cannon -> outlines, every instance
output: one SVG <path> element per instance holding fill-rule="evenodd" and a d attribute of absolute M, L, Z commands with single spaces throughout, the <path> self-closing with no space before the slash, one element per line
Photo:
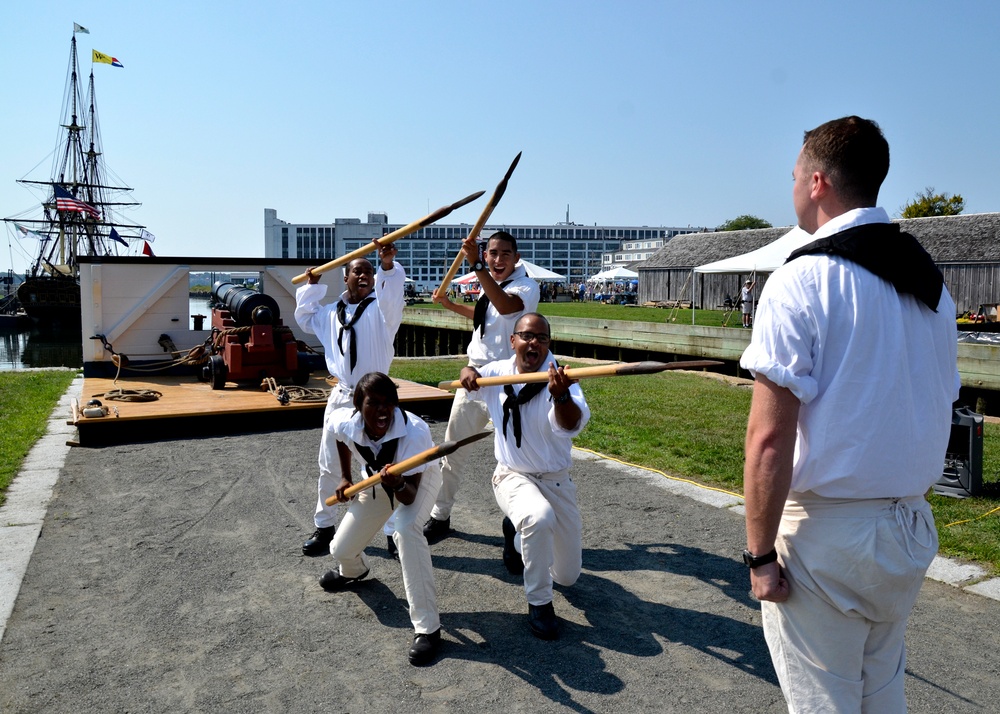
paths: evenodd
<path fill-rule="evenodd" d="M 212 328 L 213 336 L 212 353 L 202 371 L 201 378 L 211 383 L 213 389 L 222 389 L 227 381 L 261 380 L 265 378 L 290 379 L 297 385 L 308 383 L 311 374 L 306 361 L 300 359 L 298 345 L 290 328 L 283 325 L 280 316 L 280 309 L 274 298 L 241 285 L 219 281 L 213 287 Z"/>

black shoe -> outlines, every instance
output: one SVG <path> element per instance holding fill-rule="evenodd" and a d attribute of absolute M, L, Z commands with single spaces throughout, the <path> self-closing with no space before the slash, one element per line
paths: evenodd
<path fill-rule="evenodd" d="M 332 526 L 324 528 L 317 528 L 313 533 L 308 540 L 303 543 L 302 550 L 303 554 L 307 556 L 319 556 L 328 555 L 330 551 L 329 547 L 335 535 L 335 527 Z"/>
<path fill-rule="evenodd" d="M 440 628 L 434 632 L 427 634 L 416 634 L 408 653 L 409 661 L 411 665 L 420 666 L 427 664 L 433 659 L 439 648 L 441 639 Z"/>
<path fill-rule="evenodd" d="M 524 564 L 521 554 L 516 551 L 514 544 L 514 539 L 516 532 L 515 528 L 512 522 L 508 517 L 504 517 L 502 524 L 502 528 L 504 537 L 503 560 L 505 566 L 509 573 L 513 575 L 521 575 L 524 571 Z"/>
<path fill-rule="evenodd" d="M 344 590 L 351 584 L 364 578 L 369 574 L 370 570 L 367 570 L 359 576 L 355 577 L 345 577 L 340 575 L 338 571 L 333 570 L 326 573 L 320 578 L 319 583 L 323 589 L 329 592 L 336 592 Z"/>
<path fill-rule="evenodd" d="M 537 606 L 529 604 L 529 624 L 532 634 L 538 638 L 544 640 L 556 640 L 559 636 L 557 625 L 557 621 L 552 603 L 550 602 L 546 604 Z"/>
<path fill-rule="evenodd" d="M 398 552 L 398 548 L 394 542 L 394 538 L 390 535 L 391 536 L 387 536 L 387 549 L 388 555 L 392 558 L 397 560 L 399 559 Z"/>
<path fill-rule="evenodd" d="M 428 542 L 436 542 L 448 536 L 452 529 L 450 527 L 450 517 L 442 520 L 435 519 L 434 517 L 430 517 L 423 527 L 423 533 Z"/>

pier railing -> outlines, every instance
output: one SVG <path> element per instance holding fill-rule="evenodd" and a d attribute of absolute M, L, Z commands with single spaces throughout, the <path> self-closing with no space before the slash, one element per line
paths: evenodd
<path fill-rule="evenodd" d="M 637 353 L 647 353 L 668 358 L 702 358 L 723 360 L 728 363 L 737 363 L 743 351 L 749 343 L 751 331 L 735 328 L 559 317 L 549 317 L 553 333 L 553 349 L 561 354 L 575 356 L 591 356 L 609 359 L 629 359 Z M 433 309 L 409 308 L 404 313 L 403 326 L 397 339 L 398 354 L 406 356 L 426 356 L 463 354 L 472 328 L 471 321 L 454 313 Z M 958 365 L 963 387 L 1000 392 L 1000 344 L 958 343 Z"/>

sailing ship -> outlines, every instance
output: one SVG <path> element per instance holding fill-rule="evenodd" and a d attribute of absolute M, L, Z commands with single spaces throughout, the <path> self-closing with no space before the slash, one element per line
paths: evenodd
<path fill-rule="evenodd" d="M 20 183 L 37 190 L 41 197 L 40 204 L 21 215 L 4 218 L 22 243 L 34 240 L 33 261 L 16 293 L 22 308 L 40 327 L 80 328 L 81 301 L 78 260 L 82 256 L 134 255 L 144 251 L 149 235 L 143 226 L 123 220 L 120 212 L 141 205 L 131 199 L 131 188 L 108 182 L 112 174 L 105 164 L 96 106 L 93 64 L 90 74 L 87 95 L 82 94 L 77 49 L 77 32 L 87 30 L 76 25 L 72 36 L 70 63 L 64 98 L 60 137 L 49 178 L 45 180 L 19 179 Z M 94 59 L 102 62 L 113 59 L 94 51 Z"/>

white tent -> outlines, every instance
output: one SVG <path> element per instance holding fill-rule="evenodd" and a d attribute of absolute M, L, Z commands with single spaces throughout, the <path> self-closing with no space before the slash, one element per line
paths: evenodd
<path fill-rule="evenodd" d="M 517 264 L 523 266 L 527 275 L 539 281 L 548 282 L 565 282 L 567 278 L 564 276 L 536 265 L 528 261 L 522 260 Z M 470 272 L 452 281 L 455 284 L 465 285 L 477 280 L 475 272 Z"/>
<path fill-rule="evenodd" d="M 614 281 L 616 280 L 635 279 L 639 277 L 637 272 L 621 267 L 615 267 L 598 273 L 588 278 L 588 282 Z"/>
<path fill-rule="evenodd" d="M 814 240 L 813 236 L 795 225 L 790 231 L 769 244 L 744 254 L 706 264 L 693 269 L 697 273 L 752 273 L 757 272 L 768 273 L 773 272 L 784 263 L 792 252 Z"/>
<path fill-rule="evenodd" d="M 787 233 L 768 244 L 750 252 L 693 268 L 695 273 L 712 273 L 716 274 L 731 273 L 752 274 L 773 272 L 785 262 L 791 253 L 813 241 L 814 236 L 796 225 Z M 696 318 L 692 309 L 692 325 Z M 759 292 L 759 287 L 755 285 L 755 292 Z"/>

